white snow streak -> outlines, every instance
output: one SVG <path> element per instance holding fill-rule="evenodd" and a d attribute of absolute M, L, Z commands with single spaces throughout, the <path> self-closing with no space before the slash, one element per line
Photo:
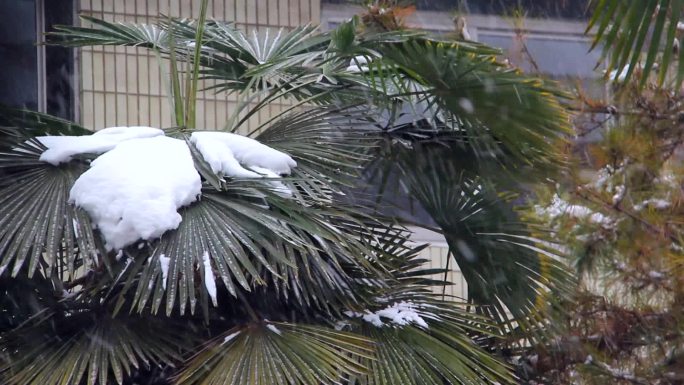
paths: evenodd
<path fill-rule="evenodd" d="M 39 160 L 55 165 L 69 161 L 73 155 L 89 153 L 100 154 L 108 151 L 114 148 L 118 144 L 131 139 L 146 138 L 164 135 L 163 131 L 159 129 L 150 127 L 111 127 L 99 131 L 91 135 L 79 136 L 44 136 L 35 138 L 48 148 L 41 155 Z"/>
<path fill-rule="evenodd" d="M 217 290 L 213 272 L 211 266 L 209 252 L 205 251 L 202 257 L 203 261 L 204 277 L 204 284 L 207 291 L 212 300 L 213 305 L 217 307 Z"/>
<path fill-rule="evenodd" d="M 544 207 L 539 205 L 535 206 L 536 215 L 543 216 L 547 215 L 551 218 L 554 219 L 561 216 L 568 216 L 580 219 L 583 219 L 588 217 L 591 222 L 603 225 L 605 226 L 610 225 L 611 219 L 600 213 L 592 211 L 590 208 L 579 205 L 572 205 L 558 196 L 559 195 L 554 195 L 552 202 L 548 206 Z"/>
<path fill-rule="evenodd" d="M 350 60 L 349 66 L 346 69 L 347 72 L 359 73 L 360 72 L 366 72 L 369 70 L 368 63 L 368 57 L 359 55 Z"/>
<path fill-rule="evenodd" d="M 670 202 L 666 200 L 662 199 L 655 198 L 651 198 L 643 201 L 640 203 L 633 206 L 636 211 L 640 211 L 649 206 L 654 208 L 657 209 L 664 209 L 669 207 L 670 206 Z"/>
<path fill-rule="evenodd" d="M 282 335 L 282 333 L 275 325 L 271 324 L 267 324 L 266 327 L 271 331 L 274 333 L 279 334 L 277 335 Z"/>
<path fill-rule="evenodd" d="M 160 254 L 159 259 L 162 275 L 162 285 L 165 290 L 167 286 L 168 273 L 169 269 L 170 258 L 165 256 L 165 254 Z"/>
<path fill-rule="evenodd" d="M 241 333 L 241 331 L 237 331 L 225 337 L 223 343 L 222 341 L 222 345 L 227 343 L 234 339 L 236 337 Z"/>

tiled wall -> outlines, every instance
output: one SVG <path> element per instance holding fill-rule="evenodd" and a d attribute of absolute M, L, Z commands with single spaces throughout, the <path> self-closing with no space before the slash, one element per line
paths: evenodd
<path fill-rule="evenodd" d="M 119 125 L 147 125 L 157 127 L 169 127 L 173 125 L 170 105 L 167 96 L 167 83 L 168 63 L 164 60 L 161 67 L 156 57 L 145 49 L 122 47 L 90 47 L 81 49 L 80 110 L 81 124 L 96 129 Z M 263 31 L 267 29 L 290 28 L 310 22 L 320 23 L 320 0 L 209 0 L 207 18 L 233 21 L 246 30 Z M 80 12 L 110 21 L 139 22 L 154 22 L 158 15 L 196 18 L 199 14 L 200 0 L 80 0 Z M 230 113 L 236 106 L 234 97 L 207 91 L 199 96 L 197 108 L 197 127 L 212 129 L 223 127 Z M 247 129 L 251 130 L 283 110 L 284 106 L 273 103 L 248 122 Z"/>
<path fill-rule="evenodd" d="M 447 280 L 453 284 L 445 287 L 436 287 L 432 290 L 436 293 L 440 294 L 444 293 L 448 296 L 454 296 L 464 300 L 467 299 L 467 285 L 460 271 L 456 265 L 452 256 L 449 265 L 449 269 L 447 273 Z M 441 245 L 427 247 L 421 252 L 420 256 L 430 261 L 424 268 L 444 268 L 447 266 L 448 252 L 448 248 Z M 444 280 L 444 274 L 443 273 L 432 276 L 435 279 Z"/>

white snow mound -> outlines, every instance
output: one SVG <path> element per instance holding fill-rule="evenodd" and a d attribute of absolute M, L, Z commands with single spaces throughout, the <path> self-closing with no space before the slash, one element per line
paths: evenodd
<path fill-rule="evenodd" d="M 191 153 L 185 141 L 166 137 L 161 129 L 149 127 L 111 127 L 86 136 L 45 136 L 36 138 L 48 149 L 41 154 L 40 160 L 55 165 L 71 160 L 72 156 L 86 153 L 103 154 L 91 162 L 91 167 L 77 179 L 70 192 L 69 200 L 86 211 L 102 234 L 108 249 L 113 250 L 120 249 L 139 240 L 150 240 L 160 237 L 164 232 L 177 228 L 182 219 L 176 210 L 195 201 L 201 192 L 201 179 L 195 168 Z M 214 172 L 232 177 L 277 179 L 283 174 L 289 174 L 296 163 L 290 156 L 250 138 L 235 134 L 219 132 L 194 132 L 190 138 Z M 266 182 L 281 196 L 291 196 L 292 192 L 281 182 L 275 180 Z M 164 275 L 168 274 L 168 262 L 160 258 Z M 205 280 L 211 293 L 213 281 Z M 206 259 L 205 271 L 211 272 Z"/>
<path fill-rule="evenodd" d="M 99 131 L 91 135 L 79 136 L 43 136 L 35 138 L 48 148 L 48 149 L 41 154 L 40 160 L 51 164 L 56 165 L 70 161 L 72 156 L 79 154 L 90 153 L 100 154 L 108 151 L 112 149 L 118 144 L 127 140 L 160 136 L 164 135 L 163 131 L 159 129 L 150 127 L 111 127 Z"/>
<path fill-rule="evenodd" d="M 86 210 L 103 235 L 108 249 L 120 249 L 141 239 L 148 240 L 160 237 L 164 232 L 177 228 L 181 221 L 181 217 L 176 210 L 180 207 L 192 203 L 201 192 L 201 179 L 194 166 L 191 154 L 184 141 L 163 136 L 154 136 L 146 138 L 121 141 L 112 149 L 100 156 L 91 163 L 91 168 L 79 177 L 70 191 L 70 201 Z M 111 134 L 102 134 L 106 129 L 89 137 L 107 136 L 122 137 L 129 131 L 124 128 L 110 129 Z M 69 137 L 75 139 L 81 137 Z"/>
<path fill-rule="evenodd" d="M 263 178 L 263 169 L 269 170 L 275 174 L 289 174 L 298 163 L 288 155 L 263 144 L 253 139 L 241 135 L 229 133 L 201 131 L 191 134 L 191 142 L 194 144 L 215 173 L 219 173 L 231 177 L 254 178 Z M 260 168 L 262 172 L 256 171 Z"/>

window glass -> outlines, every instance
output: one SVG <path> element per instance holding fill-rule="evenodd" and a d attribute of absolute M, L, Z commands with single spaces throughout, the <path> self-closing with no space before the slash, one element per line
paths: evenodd
<path fill-rule="evenodd" d="M 37 63 L 38 59 L 36 45 L 36 5 L 34 0 L 0 0 L 0 15 L 5 15 L 0 26 L 0 70 L 0 103 L 16 107 L 23 107 L 34 110 L 38 109 L 38 80 Z"/>

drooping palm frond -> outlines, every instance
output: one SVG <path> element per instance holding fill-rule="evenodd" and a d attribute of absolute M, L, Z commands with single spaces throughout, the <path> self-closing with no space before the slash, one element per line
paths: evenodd
<path fill-rule="evenodd" d="M 367 74 L 369 86 L 381 87 L 410 102 L 423 104 L 419 108 L 426 111 L 415 111 L 416 119 L 433 121 L 434 131 L 449 131 L 460 137 L 463 145 L 474 150 L 477 157 L 497 159 L 504 170 L 515 170 L 527 165 L 543 166 L 549 164 L 558 164 L 560 158 L 551 145 L 554 140 L 560 140 L 568 131 L 567 116 L 558 101 L 559 92 L 537 79 L 527 78 L 496 62 L 493 56 L 475 54 L 459 45 L 432 41 L 423 37 L 405 41 L 376 44 L 375 38 L 369 42 L 381 56 L 369 67 L 374 70 Z M 393 81 L 393 75 L 400 79 Z"/>
<path fill-rule="evenodd" d="M 386 254 L 380 253 L 383 262 L 392 272 L 389 285 L 378 285 L 377 281 L 369 277 L 357 280 L 357 285 L 364 287 L 367 296 L 376 299 L 362 308 L 356 308 L 337 323 L 337 327 L 363 335 L 373 341 L 375 347 L 373 358 L 361 360 L 369 369 L 368 373 L 350 378 L 348 383 L 356 385 L 386 385 L 398 383 L 416 385 L 500 383 L 512 383 L 513 379 L 506 365 L 486 351 L 484 345 L 479 345 L 478 340 L 489 338 L 496 340 L 502 336 L 502 329 L 488 317 L 475 314 L 458 298 L 445 297 L 434 290 L 450 282 L 430 278 L 435 274 L 444 273 L 445 269 L 426 269 L 424 260 L 419 257 L 420 247 L 410 247 L 403 245 L 398 249 L 389 247 Z"/>
<path fill-rule="evenodd" d="M 91 267 L 98 264 L 98 259 L 105 255 L 93 234 L 91 220 L 85 212 L 68 203 L 69 190 L 77 178 L 87 168 L 80 161 L 65 165 L 53 166 L 38 159 L 45 148 L 26 131 L 7 128 L 1 130 L 6 139 L 0 147 L 0 205 L 3 209 L 0 215 L 0 275 L 11 266 L 11 276 L 17 276 L 26 263 L 29 278 L 39 269 L 48 276 L 56 272 L 60 277 L 73 276 L 76 268 L 88 263 Z M 38 120 L 42 116 L 36 115 L 34 130 L 49 131 L 57 129 L 49 119 L 45 124 Z M 72 127 L 61 125 L 68 131 Z M 46 124 L 49 128 L 43 129 L 41 125 Z"/>
<path fill-rule="evenodd" d="M 142 312 L 150 299 L 154 313 L 164 301 L 168 315 L 176 308 L 176 294 L 179 299 L 181 315 L 188 304 L 193 312 L 197 298 L 195 280 L 199 281 L 201 304 L 206 312 L 208 296 L 215 289 L 214 276 L 218 277 L 232 296 L 243 295 L 236 291 L 252 291 L 263 285 L 304 294 L 302 305 L 312 306 L 317 303 L 325 307 L 354 300 L 353 294 L 346 289 L 350 279 L 345 269 L 353 268 L 381 273 L 365 261 L 373 251 L 357 240 L 362 235 L 332 224 L 346 220 L 354 221 L 353 217 L 315 208 L 302 209 L 299 205 L 273 197 L 269 200 L 270 208 L 211 192 L 205 192 L 201 201 L 182 210 L 183 221 L 177 230 L 173 230 L 158 243 L 152 245 L 153 250 L 146 264 L 138 263 L 126 271 L 129 280 L 136 279 L 136 293 L 132 303 Z M 163 275 L 160 262 L 161 257 L 169 259 L 167 276 Z M 199 277 L 194 276 L 196 269 L 200 269 Z M 211 300 L 217 305 L 215 293 Z M 297 278 L 308 278 L 301 283 Z"/>
<path fill-rule="evenodd" d="M 684 2 L 680 0 L 648 0 L 640 1 L 596 0 L 592 2 L 595 10 L 587 29 L 588 33 L 594 33 L 594 47 L 602 43 L 603 58 L 608 58 L 607 71 L 613 71 L 615 80 L 623 74 L 626 81 L 639 69 L 644 73 L 640 81 L 640 86 L 645 86 L 648 75 L 653 69 L 658 71 L 658 84 L 663 86 L 668 74 L 672 72 L 672 64 L 677 62 L 674 86 L 678 87 L 684 79 L 684 30 L 681 19 Z"/>
<path fill-rule="evenodd" d="M 50 115 L 34 111 L 11 108 L 0 105 L 0 127 L 12 128 L 10 127 L 20 128 L 24 132 L 33 136 L 48 135 L 88 135 L 91 131 L 73 122 L 69 121 Z M 17 136 L 16 130 L 3 130 L 0 134 L 4 135 Z"/>
<path fill-rule="evenodd" d="M 551 293 L 568 293 L 573 281 L 567 266 L 561 261 L 557 250 L 544 250 L 540 241 L 531 236 L 527 226 L 513 209 L 510 193 L 506 194 L 496 179 L 484 174 L 462 162 L 463 157 L 458 144 L 429 143 L 415 144 L 412 149 L 398 148 L 394 159 L 400 178 L 410 193 L 431 216 L 442 231 L 449 245 L 450 252 L 468 284 L 468 294 L 473 303 L 486 306 L 481 310 L 506 324 L 511 316 L 524 324 L 530 314 L 537 314 L 539 309 L 546 307 Z"/>
<path fill-rule="evenodd" d="M 119 385 L 136 370 L 147 368 L 151 365 L 168 365 L 181 360 L 181 353 L 193 344 L 191 332 L 178 333 L 177 328 L 182 328 L 183 324 L 152 319 L 118 318 L 113 319 L 108 315 L 100 315 L 75 309 L 72 313 L 65 313 L 34 325 L 3 335 L 0 344 L 0 380 L 9 385 L 79 384 L 82 380 L 89 385 L 107 385 L 114 381 Z"/>
<path fill-rule="evenodd" d="M 68 46 L 78 47 L 82 46 L 99 45 L 134 46 L 147 48 L 168 49 L 169 45 L 169 37 L 168 32 L 153 24 L 139 24 L 118 22 L 114 23 L 109 22 L 85 15 L 79 16 L 86 22 L 92 24 L 92 27 L 67 26 L 60 26 L 55 33 L 50 34 L 53 43 Z M 181 46 L 187 49 L 187 43 Z"/>
<path fill-rule="evenodd" d="M 359 336 L 318 326 L 264 321 L 259 323 L 255 322 L 231 329 L 206 344 L 197 354 L 193 356 L 177 378 L 178 384 L 226 384 L 281 385 L 301 385 L 337 383 L 346 376 L 362 374 L 367 369 L 358 363 L 362 358 L 371 359 L 372 341 Z"/>

